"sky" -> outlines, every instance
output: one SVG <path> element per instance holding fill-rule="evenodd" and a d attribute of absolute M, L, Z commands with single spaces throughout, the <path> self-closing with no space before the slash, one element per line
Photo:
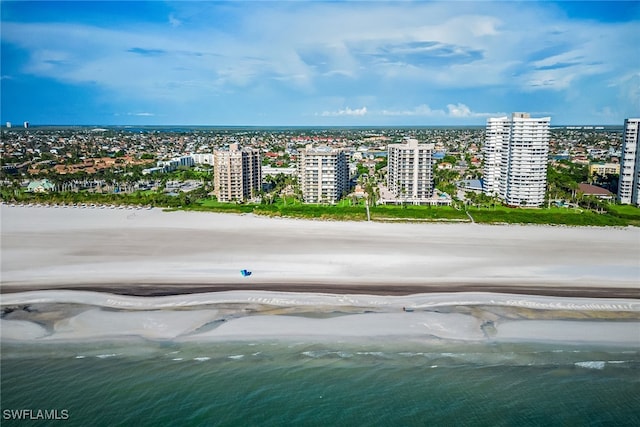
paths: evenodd
<path fill-rule="evenodd" d="M 1 122 L 61 125 L 397 126 L 484 125 L 488 117 L 499 117 L 517 111 L 529 112 L 535 117 L 551 116 L 551 124 L 622 124 L 626 117 L 640 117 L 640 2 L 464 1 L 433 2 L 419 1 L 230 1 L 154 1 L 144 2 L 122 1 L 1 1 L 1 67 L 0 72 Z"/>

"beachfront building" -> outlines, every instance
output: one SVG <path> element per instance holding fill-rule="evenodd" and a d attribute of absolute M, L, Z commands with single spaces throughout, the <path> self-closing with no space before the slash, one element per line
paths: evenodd
<path fill-rule="evenodd" d="M 42 193 L 46 193 L 51 191 L 55 191 L 55 185 L 47 179 L 32 181 L 29 183 L 26 191 L 29 192 Z"/>
<path fill-rule="evenodd" d="M 516 206 L 537 207 L 544 203 L 549 145 L 549 135 L 550 117 L 538 118 L 531 118 L 528 113 L 513 113 L 512 117 L 489 118 L 487 122 L 484 150 L 483 191 L 487 194 L 498 197 L 508 205 Z"/>
<path fill-rule="evenodd" d="M 406 203 L 415 204 L 430 204 L 433 193 L 433 158 L 434 144 L 421 144 L 415 139 L 406 139 L 404 143 L 388 145 L 388 165 L 387 182 L 388 190 L 397 198 Z"/>
<path fill-rule="evenodd" d="M 638 144 L 640 137 L 640 118 L 630 118 L 625 120 L 621 161 L 618 191 L 618 201 L 623 204 L 632 204 L 640 207 L 640 154 Z"/>
<path fill-rule="evenodd" d="M 240 149 L 237 144 L 230 144 L 229 149 L 215 151 L 214 156 L 214 193 L 218 200 L 222 202 L 241 201 L 257 197 L 261 189 L 261 157 L 259 151 L 249 148 L 244 148 Z"/>
<path fill-rule="evenodd" d="M 308 144 L 306 148 L 299 153 L 298 170 L 298 176 L 304 202 L 307 203 L 336 203 L 349 189 L 349 169 L 346 154 L 343 150 L 330 148 L 325 146 L 315 148 Z"/>

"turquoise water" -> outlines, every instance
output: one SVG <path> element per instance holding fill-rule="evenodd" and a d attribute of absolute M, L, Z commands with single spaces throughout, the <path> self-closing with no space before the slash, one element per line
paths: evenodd
<path fill-rule="evenodd" d="M 320 344 L 268 342 L 251 343 L 161 344 L 134 341 L 120 344 L 48 345 L 3 345 L 1 381 L 2 409 L 68 410 L 68 420 L 56 422 L 62 425 L 124 425 L 147 426 L 172 425 L 260 425 L 269 426 L 292 425 L 430 425 L 461 426 L 640 425 L 640 354 L 634 349 L 605 349 L 532 345 L 472 345 L 377 342 Z M 49 425 L 51 421 L 14 421 L 3 418 L 2 425 Z"/>

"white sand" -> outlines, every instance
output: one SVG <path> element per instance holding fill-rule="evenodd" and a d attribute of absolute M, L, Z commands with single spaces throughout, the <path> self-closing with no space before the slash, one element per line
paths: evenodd
<path fill-rule="evenodd" d="M 3 340 L 22 340 L 29 341 L 38 339 L 49 335 L 48 331 L 40 325 L 29 321 L 19 320 L 10 320 L 0 319 L 0 338 Z"/>
<path fill-rule="evenodd" d="M 110 312 L 97 309 L 91 309 L 71 318 L 60 321 L 55 326 L 54 334 L 48 339 L 65 339 L 76 340 L 88 338 L 94 339 L 123 336 L 137 336 L 150 339 L 171 339 L 192 332 L 201 326 L 216 319 L 217 314 L 216 310 L 199 310 L 186 312 L 174 311 L 117 312 Z"/>
<path fill-rule="evenodd" d="M 272 338 L 298 339 L 330 337 L 334 339 L 347 338 L 400 337 L 409 337 L 424 338 L 433 337 L 458 340 L 473 341 L 485 339 L 477 320 L 471 316 L 459 314 L 421 313 L 399 313 L 395 314 L 377 313 L 368 313 L 325 319 L 314 319 L 291 316 L 253 316 L 230 321 L 211 331 L 191 336 L 185 339 L 198 341 L 212 339 L 251 340 L 265 337 Z"/>
<path fill-rule="evenodd" d="M 121 283 L 246 283 L 419 284 L 465 283 L 470 284 L 608 286 L 635 288 L 640 281 L 640 229 L 521 226 L 495 226 L 472 224 L 402 224 L 351 222 L 328 222 L 191 212 L 163 212 L 157 209 L 146 210 L 34 207 L 11 207 L 3 205 L 1 209 L 2 241 L 1 279 L 3 287 L 21 284 L 46 286 Z M 254 274 L 245 278 L 238 271 L 247 268 Z"/>
<path fill-rule="evenodd" d="M 151 297 L 137 297 L 85 291 L 49 290 L 2 294 L 0 305 L 7 306 L 60 303 L 68 303 L 89 305 L 114 309 L 141 310 L 177 309 L 218 304 L 258 304 L 284 308 L 291 307 L 308 307 L 310 311 L 321 309 L 325 311 L 349 307 L 358 307 L 364 309 L 375 309 L 391 312 L 401 311 L 403 307 L 416 310 L 425 310 L 448 306 L 498 306 L 527 308 L 541 310 L 622 312 L 640 313 L 640 300 L 630 299 L 598 298 L 570 298 L 476 292 L 440 293 L 417 294 L 404 296 L 394 296 L 308 293 L 253 291 L 232 291 Z"/>

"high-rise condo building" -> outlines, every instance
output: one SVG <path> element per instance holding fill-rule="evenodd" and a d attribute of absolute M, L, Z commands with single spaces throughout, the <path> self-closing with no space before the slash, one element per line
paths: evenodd
<path fill-rule="evenodd" d="M 434 144 L 419 144 L 417 139 L 407 139 L 405 144 L 388 144 L 388 165 L 387 182 L 389 190 L 398 198 L 400 198 L 409 203 L 416 204 L 420 204 L 427 203 L 427 199 L 431 198 L 433 194 L 433 166 L 432 157 L 434 148 Z"/>
<path fill-rule="evenodd" d="M 630 118 L 625 120 L 619 181 L 618 192 L 618 199 L 621 204 L 632 204 L 640 207 L 640 154 L 638 144 L 640 137 L 640 118 Z"/>
<path fill-rule="evenodd" d="M 303 197 L 304 203 L 336 203 L 349 189 L 349 172 L 346 155 L 344 151 L 327 147 L 320 147 L 314 148 L 309 145 L 299 153 L 298 175 Z"/>
<path fill-rule="evenodd" d="M 257 196 L 261 188 L 261 159 L 259 151 L 249 148 L 239 149 L 238 144 L 230 144 L 229 150 L 223 150 L 215 151 L 214 156 L 214 193 L 219 201 L 223 202 L 238 201 L 243 201 Z"/>
<path fill-rule="evenodd" d="M 487 122 L 485 144 L 483 148 L 484 156 L 483 189 L 486 194 L 497 196 L 509 205 L 516 206 L 537 207 L 544 203 L 549 145 L 549 135 L 550 117 L 538 118 L 531 118 L 528 113 L 513 113 L 512 117 L 489 118 Z"/>

